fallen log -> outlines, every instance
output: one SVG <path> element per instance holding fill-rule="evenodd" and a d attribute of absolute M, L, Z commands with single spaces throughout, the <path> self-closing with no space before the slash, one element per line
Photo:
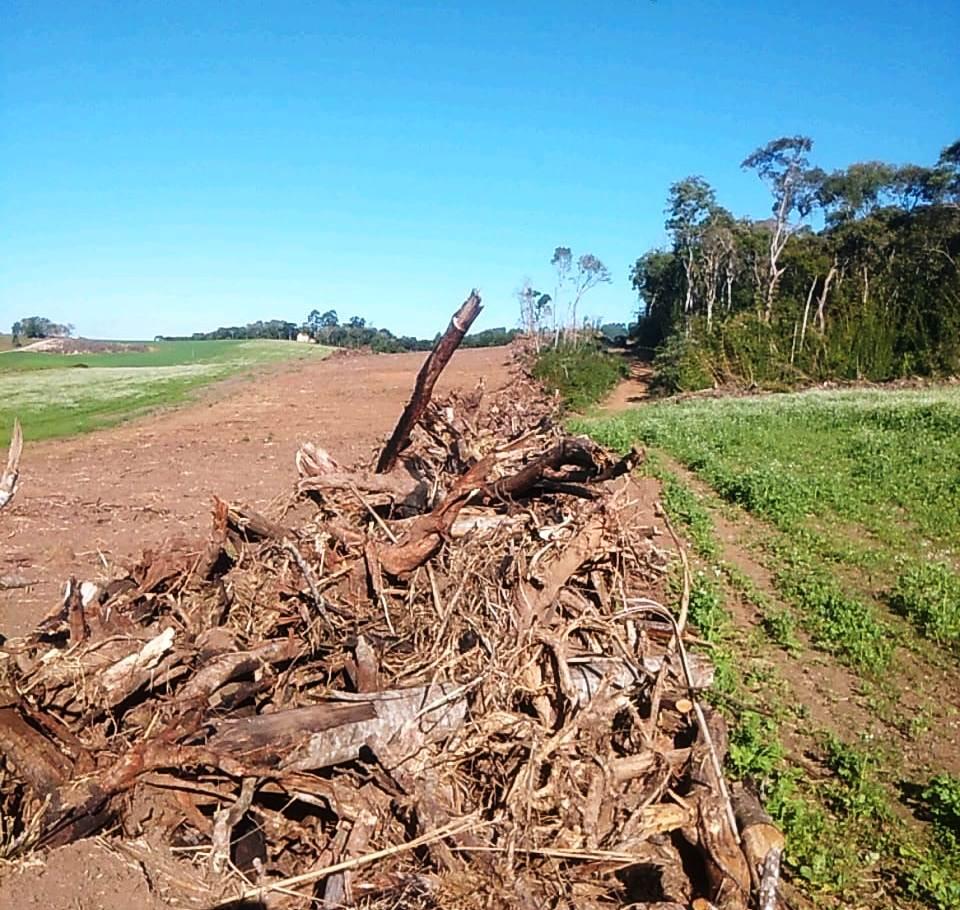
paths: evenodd
<path fill-rule="evenodd" d="M 780 857 L 785 846 L 784 836 L 775 826 L 771 817 L 762 807 L 757 796 L 742 784 L 738 783 L 731 790 L 731 798 L 742 841 L 742 848 L 749 867 L 754 887 L 762 892 L 765 877 L 767 891 L 776 891 L 776 879 L 778 875 Z M 765 899 L 771 908 L 773 899 L 768 895 Z M 766 906 L 761 892 L 761 907 Z"/>
<path fill-rule="evenodd" d="M 400 453 L 409 443 L 410 433 L 424 412 L 430 401 L 435 383 L 482 308 L 480 298 L 475 289 L 453 317 L 447 329 L 437 342 L 418 374 L 411 399 L 405 408 L 389 440 L 382 451 L 376 466 L 376 473 L 387 473 L 393 468 Z"/>
<path fill-rule="evenodd" d="M 275 522 L 271 521 L 252 509 L 235 505 L 231 505 L 228 510 L 227 519 L 228 527 L 244 538 L 251 541 L 268 540 L 281 540 L 285 537 L 293 536 L 292 530 Z"/>
<path fill-rule="evenodd" d="M 406 727 L 414 728 L 418 748 L 457 731 L 465 720 L 465 701 L 452 686 L 438 684 L 356 695 L 348 700 L 345 693 L 339 693 L 337 698 L 316 705 L 268 714 L 216 722 L 206 748 L 242 764 L 251 773 L 275 771 L 303 771 L 320 769 L 356 759 L 364 746 L 376 753 L 385 752 L 391 741 Z"/>
<path fill-rule="evenodd" d="M 9 590 L 29 587 L 37 582 L 25 576 L 14 574 L 6 575 L 0 576 L 0 590 Z"/>
<path fill-rule="evenodd" d="M 15 707 L 2 707 L 0 711 L 0 753 L 31 786 L 36 797 L 42 801 L 48 798 L 52 800 L 51 811 L 56 811 L 59 807 L 57 796 L 59 789 L 72 775 L 73 763 L 42 734 L 27 723 Z"/>

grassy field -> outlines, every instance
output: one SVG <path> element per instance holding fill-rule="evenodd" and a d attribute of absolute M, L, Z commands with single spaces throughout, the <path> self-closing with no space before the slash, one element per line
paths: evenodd
<path fill-rule="evenodd" d="M 960 389 L 946 388 L 930 391 L 843 391 L 656 404 L 612 419 L 585 423 L 584 428 L 611 446 L 623 449 L 638 439 L 673 456 L 703 478 L 722 498 L 767 521 L 825 561 L 846 564 L 890 581 L 889 601 L 914 621 L 922 633 L 950 647 L 960 643 Z"/>
<path fill-rule="evenodd" d="M 697 572 L 690 614 L 718 664 L 718 701 L 732 721 L 730 771 L 760 783 L 769 809 L 788 835 L 788 875 L 819 906 L 960 907 L 960 764 L 956 761 L 960 706 L 956 689 L 960 639 L 960 388 L 924 390 L 842 391 L 653 403 L 620 415 L 579 419 L 573 427 L 620 451 L 641 440 L 651 454 L 648 469 L 664 480 L 664 504 L 695 547 Z M 821 704 L 803 700 L 819 690 L 825 693 Z"/>
<path fill-rule="evenodd" d="M 99 428 L 148 410 L 181 402 L 199 387 L 262 365 L 289 360 L 325 357 L 330 349 L 270 340 L 240 341 L 195 341 L 153 342 L 146 351 L 66 355 L 31 352 L 11 352 L 0 354 L 0 445 L 7 445 L 14 417 L 20 416 L 26 440 L 60 437 Z"/>

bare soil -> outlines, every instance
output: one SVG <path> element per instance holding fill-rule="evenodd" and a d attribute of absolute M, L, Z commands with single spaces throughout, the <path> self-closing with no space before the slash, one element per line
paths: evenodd
<path fill-rule="evenodd" d="M 120 857 L 96 840 L 83 840 L 56 850 L 47 861 L 35 857 L 15 867 L 11 866 L 6 871 L 0 866 L 0 908 L 41 908 L 47 910 L 162 910 L 164 905 L 157 900 L 142 869 L 131 861 Z"/>
<path fill-rule="evenodd" d="M 76 438 L 26 445 L 22 461 L 21 484 L 0 528 L 0 574 L 19 574 L 37 582 L 27 589 L 0 592 L 0 635 L 13 636 L 28 632 L 59 603 L 63 583 L 68 577 L 89 578 L 98 574 L 109 555 L 138 555 L 140 550 L 176 536 L 193 536 L 208 530 L 212 495 L 267 511 L 272 501 L 291 492 L 295 476 L 294 455 L 300 443 L 310 439 L 347 464 L 370 455 L 390 432 L 410 394 L 424 353 L 345 357 L 274 368 L 251 382 L 236 378 L 210 388 L 193 404 Z M 437 388 L 474 387 L 482 378 L 490 391 L 509 382 L 509 355 L 504 347 L 457 351 Z"/>
<path fill-rule="evenodd" d="M 618 384 L 599 406 L 599 410 L 605 412 L 617 412 L 633 408 L 648 402 L 650 395 L 649 390 L 653 375 L 653 371 L 649 364 L 641 362 L 632 362 L 630 366 L 630 375 Z"/>

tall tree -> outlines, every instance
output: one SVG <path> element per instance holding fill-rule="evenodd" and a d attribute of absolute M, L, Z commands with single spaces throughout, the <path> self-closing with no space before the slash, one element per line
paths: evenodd
<path fill-rule="evenodd" d="M 673 237 L 675 250 L 682 260 L 685 278 L 685 295 L 683 312 L 690 315 L 694 308 L 695 261 L 703 230 L 716 206 L 715 193 L 705 179 L 699 176 L 690 176 L 673 184 L 670 188 L 665 213 L 667 217 L 665 225 Z"/>
<path fill-rule="evenodd" d="M 571 249 L 567 247 L 556 247 L 551 259 L 556 275 L 556 290 L 553 296 L 554 306 L 554 319 L 561 300 L 566 299 L 568 319 L 565 334 L 568 339 L 576 340 L 578 327 L 577 320 L 578 307 L 587 293 L 600 284 L 610 282 L 611 278 L 608 268 L 599 258 L 592 254 L 584 254 L 574 260 Z M 559 339 L 560 327 L 555 323 L 555 342 Z"/>
<path fill-rule="evenodd" d="M 816 201 L 818 184 L 823 175 L 810 169 L 808 157 L 813 145 L 812 140 L 804 135 L 773 140 L 755 151 L 742 162 L 741 168 L 756 170 L 760 178 L 769 186 L 774 198 L 772 209 L 774 217 L 770 238 L 767 280 L 764 296 L 764 321 L 769 322 L 772 314 L 777 287 L 783 273 L 779 261 L 792 229 L 790 217 L 795 214 L 801 221 L 809 215 Z"/>
<path fill-rule="evenodd" d="M 889 201 L 893 201 L 891 197 L 896 192 L 898 180 L 898 169 L 882 162 L 872 161 L 853 164 L 843 170 L 839 170 L 823 177 L 817 190 L 817 201 L 825 209 L 827 222 L 834 224 L 862 217 Z"/>
<path fill-rule="evenodd" d="M 736 243 L 732 228 L 733 220 L 729 212 L 719 207 L 714 207 L 711 211 L 708 219 L 702 227 L 700 235 L 700 255 L 698 271 L 701 286 L 708 331 L 712 329 L 715 307 L 719 295 L 726 288 L 729 308 L 729 299 L 732 292 L 732 276 L 735 270 L 736 252 Z"/>
<path fill-rule="evenodd" d="M 584 254 L 578 258 L 573 283 L 572 318 L 572 323 L 575 334 L 579 327 L 577 320 L 578 307 L 583 298 L 590 290 L 603 283 L 610 283 L 611 279 L 609 269 L 599 258 L 592 254 Z"/>

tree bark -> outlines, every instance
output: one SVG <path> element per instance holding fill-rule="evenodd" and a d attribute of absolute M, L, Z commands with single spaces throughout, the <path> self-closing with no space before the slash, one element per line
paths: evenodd
<path fill-rule="evenodd" d="M 0 477 L 0 509 L 4 508 L 12 499 L 16 491 L 19 474 L 19 464 L 22 451 L 23 439 L 19 419 L 15 420 L 8 454 L 7 467 Z"/>
<path fill-rule="evenodd" d="M 799 342 L 799 350 L 802 354 L 809 317 L 812 300 L 818 279 L 815 276 L 813 281 L 810 286 L 805 305 Z"/>
<path fill-rule="evenodd" d="M 387 473 L 393 468 L 402 449 L 409 443 L 410 433 L 429 403 L 435 383 L 482 308 L 480 298 L 475 289 L 454 315 L 446 331 L 434 347 L 418 374 L 412 396 L 401 416 L 390 439 L 382 451 L 377 464 L 376 473 Z"/>
<path fill-rule="evenodd" d="M 828 272 L 826 277 L 819 297 L 815 319 L 822 334 L 825 330 L 825 325 L 824 310 L 830 285 L 837 274 L 837 266 L 836 259 Z"/>

